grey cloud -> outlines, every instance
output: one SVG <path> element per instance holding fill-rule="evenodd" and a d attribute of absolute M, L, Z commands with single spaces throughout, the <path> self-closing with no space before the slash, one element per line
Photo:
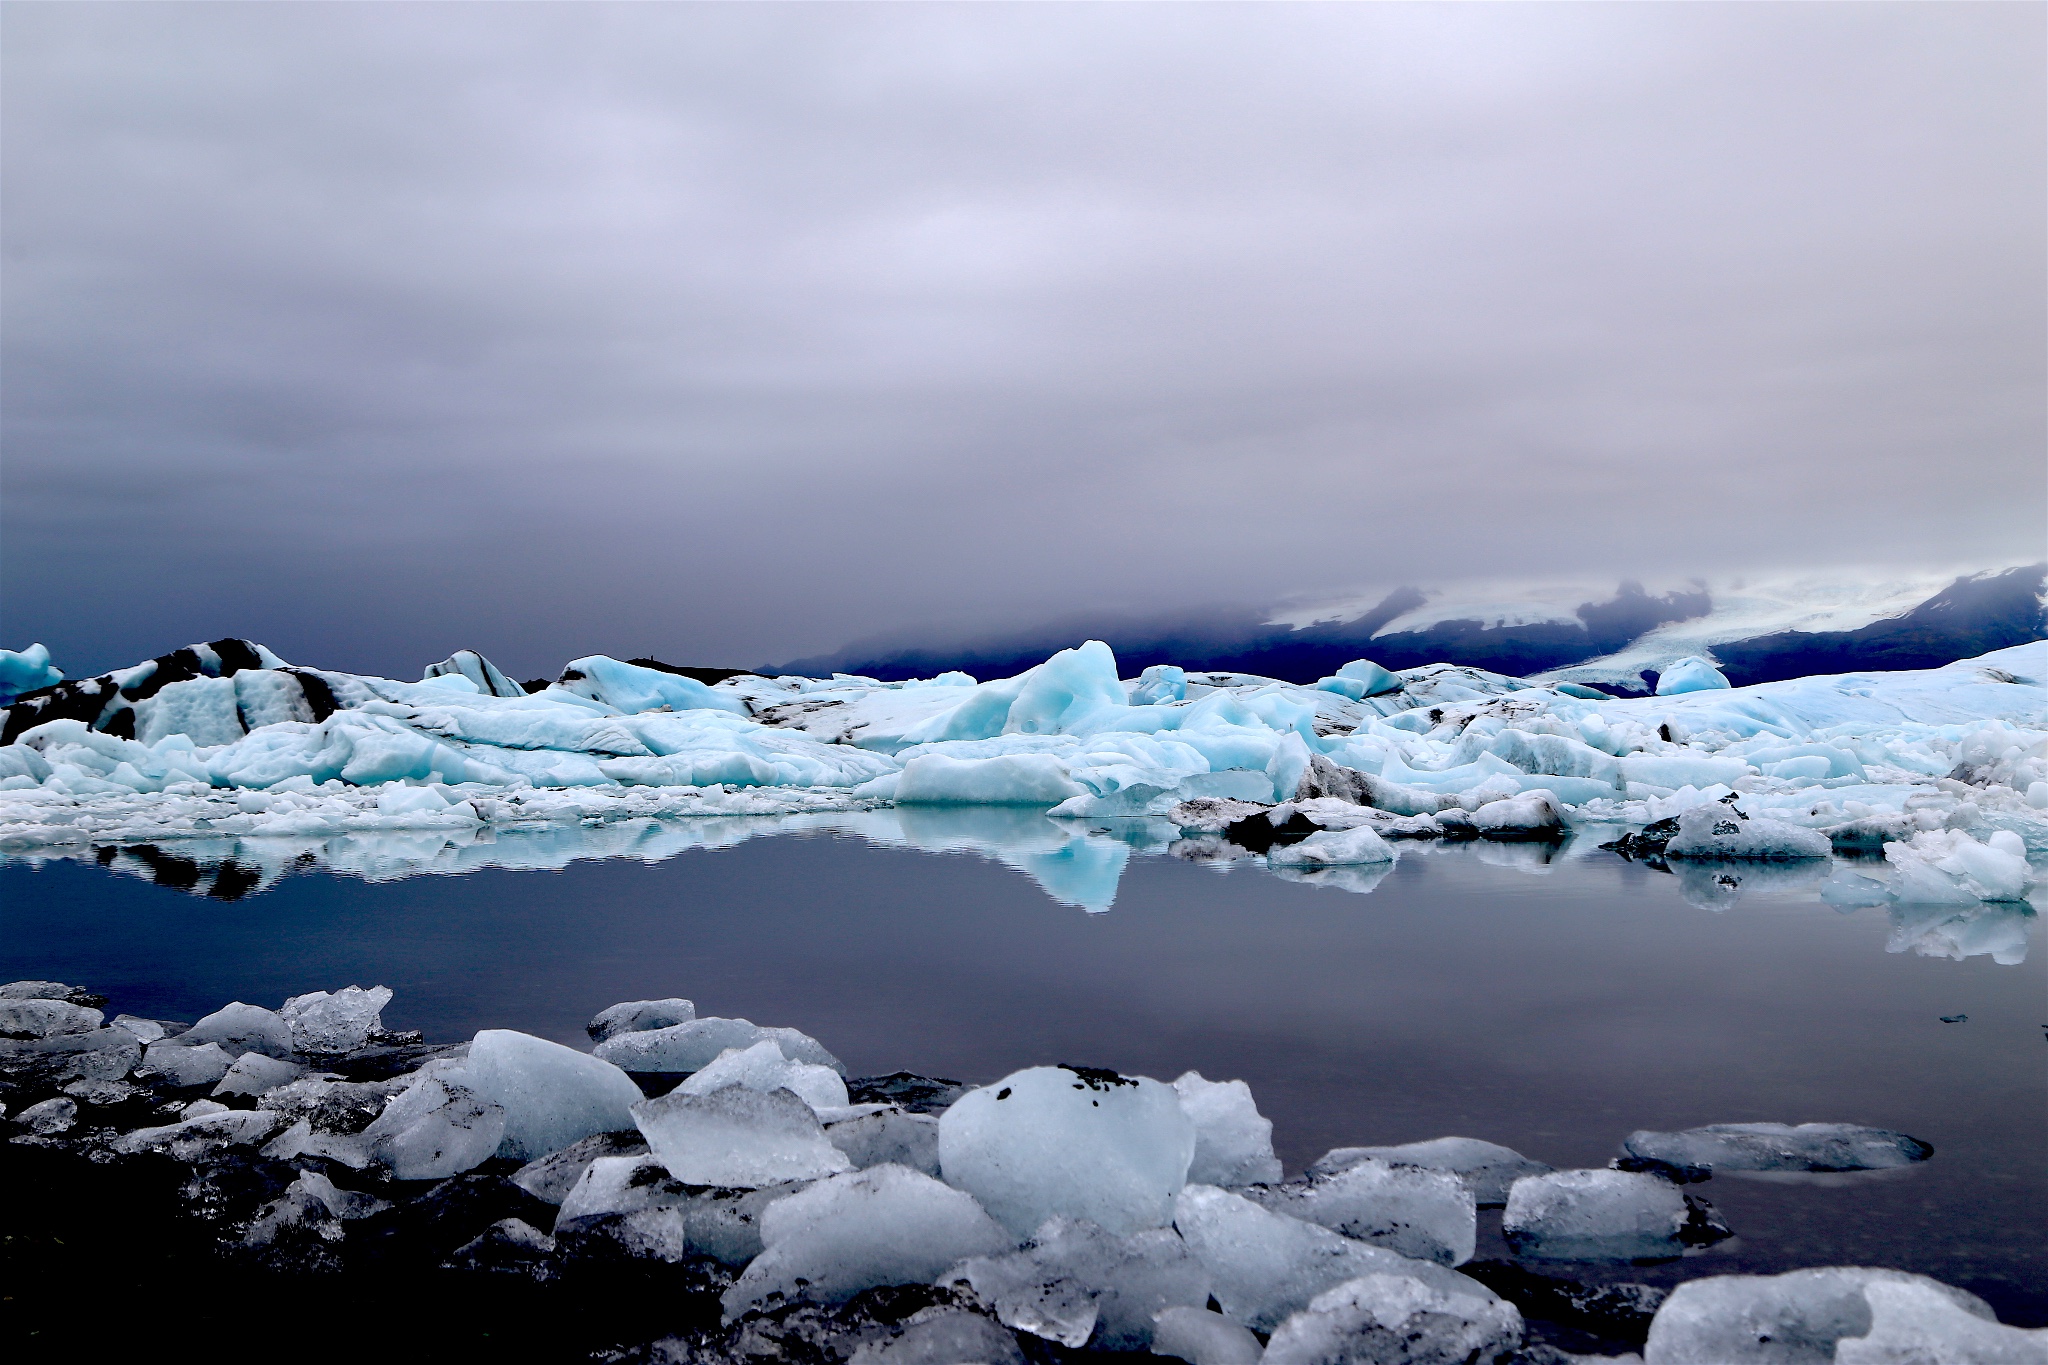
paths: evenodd
<path fill-rule="evenodd" d="M 11 6 L 4 13 L 6 633 L 46 640 L 77 669 L 121 663 L 203 635 L 251 634 L 306 660 L 400 671 L 473 644 L 525 676 L 592 648 L 742 664 L 790 657 L 866 634 L 976 628 L 1093 608 L 1266 601 L 1348 585 L 1497 576 L 1664 575 L 1846 563 L 2014 562 L 2039 556 L 2043 485 L 2043 13 L 2026 6 Z"/>

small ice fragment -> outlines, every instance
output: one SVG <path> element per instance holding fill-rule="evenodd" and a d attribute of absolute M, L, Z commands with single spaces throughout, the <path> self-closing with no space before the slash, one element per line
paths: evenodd
<path fill-rule="evenodd" d="M 0 1039 L 38 1039 L 60 1035 L 92 1032 L 100 1027 L 104 1016 L 101 1011 L 58 1000 L 38 999 L 0 999 Z"/>
<path fill-rule="evenodd" d="M 1018 1072 L 968 1093 L 941 1116 L 939 1130 L 940 1163 L 946 1183 L 970 1193 L 1020 1239 L 1031 1235 L 1045 1219 L 1058 1215 L 1088 1219 L 1119 1235 L 1168 1223 L 1195 1149 L 1195 1129 L 1174 1089 L 1149 1078 L 1130 1078 L 1094 1068 L 1038 1067 Z"/>
<path fill-rule="evenodd" d="M 1455 1266 L 1470 1259 L 1476 1246 L 1476 1211 L 1474 1198 L 1457 1174 L 1390 1164 L 1367 1157 L 1335 1172 L 1308 1175 L 1288 1183 L 1248 1188 L 1241 1192 L 1262 1207 L 1329 1228 L 1346 1236 L 1417 1259 Z"/>
<path fill-rule="evenodd" d="M 1274 1331 L 1262 1359 L 1272 1365 L 1330 1365 L 1334 1362 L 1397 1360 L 1411 1365 L 1486 1365 L 1512 1357 L 1521 1345 L 1523 1323 L 1515 1305 L 1495 1298 L 1452 1292 L 1403 1276 L 1372 1274 L 1349 1281 L 1317 1296 L 1307 1308 L 1292 1315 Z"/>
<path fill-rule="evenodd" d="M 1730 1235 L 1708 1204 L 1656 1175 L 1609 1169 L 1581 1169 L 1523 1178 L 1511 1188 L 1501 1222 L 1505 1238 L 1516 1256 L 1542 1259 L 1621 1260 L 1676 1258 L 1690 1245 L 1703 1245 Z"/>
<path fill-rule="evenodd" d="M 1648 1365 L 1792 1365 L 1839 1361 L 1838 1342 L 1871 1334 L 1874 1323 L 1868 1289 L 1878 1285 L 1911 1285 L 1947 1300 L 1962 1314 L 1989 1324 L 1996 1321 L 1990 1307 L 1974 1295 L 1927 1278 L 1896 1270 L 1855 1267 L 1831 1267 L 1799 1270 L 1773 1276 L 1730 1275 L 1701 1278 L 1678 1285 L 1660 1307 L 1650 1326 L 1643 1356 Z M 1938 1355 L 1905 1360 L 1975 1360 L 1979 1357 Z"/>
<path fill-rule="evenodd" d="M 587 1137 L 529 1163 L 509 1177 L 514 1183 L 547 1203 L 559 1205 L 580 1180 L 592 1162 L 602 1157 L 641 1156 L 649 1151 L 644 1138 L 638 1131 L 608 1132 Z"/>
<path fill-rule="evenodd" d="M 1459 1176 L 1480 1207 L 1497 1207 L 1504 1204 L 1513 1181 L 1528 1175 L 1548 1174 L 1555 1168 L 1530 1159 L 1509 1148 L 1481 1140 L 1462 1137 L 1447 1137 L 1388 1147 L 1356 1147 L 1332 1149 L 1309 1167 L 1309 1175 L 1332 1174 L 1368 1158 L 1394 1165 L 1445 1171 Z"/>
<path fill-rule="evenodd" d="M 281 1125 L 280 1115 L 264 1110 L 228 1110 L 201 1114 L 164 1126 L 137 1130 L 112 1141 L 112 1150 L 126 1155 L 152 1151 L 165 1152 L 181 1161 L 195 1161 L 210 1157 L 232 1146 L 258 1146 Z"/>
<path fill-rule="evenodd" d="M 928 1284 L 959 1260 L 1009 1249 L 1015 1242 L 969 1195 L 909 1169 L 886 1165 L 859 1172 L 835 1176 L 770 1205 L 760 1220 L 764 1249 L 722 1299 L 728 1319 L 778 1294 L 785 1301 L 842 1302 L 866 1288 L 895 1284 Z"/>
<path fill-rule="evenodd" d="M 228 1069 L 212 1092 L 215 1096 L 234 1095 L 259 1096 L 297 1079 L 304 1074 L 304 1068 L 293 1063 L 279 1060 L 252 1051 L 237 1059 Z"/>
<path fill-rule="evenodd" d="M 789 1089 L 816 1110 L 843 1109 L 849 1104 L 847 1088 L 840 1074 L 828 1067 L 788 1061 L 774 1039 L 764 1039 L 748 1048 L 729 1048 L 677 1087 L 683 1093 L 702 1096 L 736 1083 L 758 1091 Z"/>
<path fill-rule="evenodd" d="M 656 1000 L 631 1001 L 612 1005 L 595 1016 L 585 1028 L 594 1042 L 601 1043 L 621 1033 L 642 1032 L 695 1021 L 694 1002 L 679 997 Z"/>
<path fill-rule="evenodd" d="M 380 985 L 367 990 L 351 985 L 331 994 L 323 991 L 289 998 L 280 1012 L 298 1051 L 313 1054 L 340 1054 L 360 1049 L 381 1026 L 381 1010 L 393 997 L 390 989 Z"/>
<path fill-rule="evenodd" d="M 674 1179 L 654 1156 L 645 1154 L 599 1157 L 592 1161 L 564 1198 L 553 1229 L 566 1250 L 580 1254 L 601 1246 L 610 1254 L 675 1262 L 702 1255 L 734 1267 L 745 1265 L 763 1250 L 758 1219 L 767 1206 L 802 1187 L 791 1183 L 749 1190 L 690 1186 Z"/>
<path fill-rule="evenodd" d="M 1200 1307 L 1174 1306 L 1162 1310 L 1156 1315 L 1150 1350 L 1152 1354 L 1178 1358 L 1196 1365 L 1258 1365 L 1264 1349 L 1253 1333 L 1218 1313 Z"/>
<path fill-rule="evenodd" d="M 253 1050 L 283 1060 L 291 1060 L 294 1050 L 290 1029 L 281 1016 L 273 1011 L 241 1002 L 234 1002 L 202 1018 L 176 1040 L 182 1045 L 192 1048 L 211 1041 L 234 1058 Z"/>
<path fill-rule="evenodd" d="M 844 1066 L 815 1040 L 791 1028 L 761 1028 L 744 1019 L 708 1017 L 659 1028 L 614 1034 L 596 1046 L 594 1055 L 626 1071 L 648 1073 L 691 1073 L 705 1068 L 727 1049 L 751 1047 L 764 1039 L 773 1040 L 789 1060 L 825 1066 L 844 1074 Z"/>
<path fill-rule="evenodd" d="M 167 1033 L 164 1022 L 123 1014 L 115 1017 L 110 1026 L 124 1029 L 145 1045 L 161 1040 Z"/>
<path fill-rule="evenodd" d="M 474 1168 L 497 1153 L 506 1129 L 506 1110 L 451 1077 L 422 1076 L 397 1096 L 359 1136 L 371 1159 L 388 1168 L 400 1180 L 444 1179 Z"/>
<path fill-rule="evenodd" d="M 479 1096 L 500 1106 L 506 1114 L 501 1155 L 525 1161 L 537 1158 L 594 1134 L 626 1130 L 633 1125 L 632 1108 L 642 1097 L 639 1088 L 618 1068 L 598 1058 L 530 1035 L 510 1030 L 483 1030 L 475 1035 L 464 1070 L 465 1081 Z"/>
<path fill-rule="evenodd" d="M 1192 1070 L 1173 1081 L 1174 1088 L 1196 1131 L 1195 1151 L 1186 1176 L 1188 1182 L 1221 1186 L 1274 1183 L 1282 1179 L 1282 1166 L 1272 1150 L 1272 1122 L 1259 1114 L 1249 1086 L 1242 1080 L 1211 1082 Z"/>
<path fill-rule="evenodd" d="M 1667 1168 L 1683 1179 L 1701 1179 L 1717 1171 L 1787 1171 L 1832 1172 L 1898 1168 L 1929 1159 L 1933 1146 L 1902 1133 L 1852 1124 L 1816 1123 L 1793 1125 L 1779 1123 L 1715 1124 L 1676 1132 L 1636 1131 L 1621 1143 L 1623 1159 L 1636 1164 L 1631 1169 Z"/>
<path fill-rule="evenodd" d="M 1361 825 L 1352 829 L 1322 831 L 1292 844 L 1275 847 L 1268 852 L 1267 861 L 1271 866 L 1305 868 L 1392 863 L 1397 858 L 1394 850 L 1369 826 Z"/>
<path fill-rule="evenodd" d="M 16 1116 L 16 1121 L 30 1133 L 39 1136 L 53 1136 L 68 1131 L 76 1123 L 78 1104 L 73 1098 L 59 1097 L 42 1101 L 23 1110 Z"/>
<path fill-rule="evenodd" d="M 960 1309 L 938 1309 L 916 1315 L 894 1336 L 865 1342 L 856 1350 L 847 1365 L 959 1365 L 963 1361 L 978 1365 L 1025 1365 L 1026 1358 L 1013 1338 L 985 1316 Z"/>
<path fill-rule="evenodd" d="M 1213 1290 L 1210 1274 L 1173 1229 L 1149 1229 L 1119 1238 L 1086 1220 L 1048 1219 L 1025 1248 L 1010 1254 L 966 1260 L 947 1273 L 941 1284 L 964 1283 L 1008 1325 L 1077 1349 L 1085 1343 L 1104 1351 L 1142 1351 L 1150 1343 L 1155 1315 L 1169 1306 L 1203 1306 Z"/>
<path fill-rule="evenodd" d="M 174 1086 L 182 1088 L 216 1084 L 226 1075 L 234 1059 L 216 1043 L 209 1042 L 196 1046 L 185 1045 L 183 1035 L 176 1039 L 150 1043 L 143 1053 L 143 1065 L 166 1079 Z"/>
<path fill-rule="evenodd" d="M 937 1117 L 930 1115 L 888 1110 L 825 1125 L 826 1138 L 846 1155 L 857 1170 L 884 1164 L 896 1164 L 936 1178 L 940 1176 Z"/>
<path fill-rule="evenodd" d="M 633 1105 L 632 1116 L 655 1154 L 674 1178 L 690 1184 L 750 1188 L 827 1176 L 852 1169 L 849 1159 L 827 1139 L 815 1112 L 796 1095 L 781 1089 L 761 1093 L 736 1084 L 703 1097 L 674 1092 Z"/>

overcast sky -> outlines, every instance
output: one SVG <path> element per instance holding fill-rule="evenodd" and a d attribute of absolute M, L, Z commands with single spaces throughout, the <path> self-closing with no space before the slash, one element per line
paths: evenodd
<path fill-rule="evenodd" d="M 2044 528 L 2044 8 L 2040 5 L 326 5 L 12 4 L 4 12 L 4 645 L 45 639 L 74 676 L 224 633 L 254 636 L 300 662 L 405 675 L 465 645 L 528 677 L 589 651 L 734 665 L 779 661 L 879 632 L 983 630 L 1091 609 L 1269 601 L 1380 584 L 2038 560 Z"/>

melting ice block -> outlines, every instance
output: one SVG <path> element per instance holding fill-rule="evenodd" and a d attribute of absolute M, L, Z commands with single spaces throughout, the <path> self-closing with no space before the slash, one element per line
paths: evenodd
<path fill-rule="evenodd" d="M 760 1219 L 764 1249 L 722 1299 L 729 1318 L 771 1299 L 842 1302 L 864 1289 L 881 1285 L 929 1283 L 958 1261 L 1009 1249 L 1015 1242 L 969 1195 L 905 1168 L 885 1164 L 866 1171 L 832 1177 L 769 1206 Z"/>
<path fill-rule="evenodd" d="M 856 1169 L 885 1164 L 897 1164 L 936 1178 L 940 1176 L 937 1117 L 928 1114 L 906 1113 L 893 1109 L 828 1124 L 824 1130 L 828 1140 L 846 1154 Z"/>
<path fill-rule="evenodd" d="M 1328 830 L 1314 834 L 1296 843 L 1273 848 L 1267 855 L 1269 864 L 1274 866 L 1303 868 L 1390 863 L 1396 859 L 1395 851 L 1371 827 L 1362 825 L 1348 830 Z"/>
<path fill-rule="evenodd" d="M 497 1153 L 506 1128 L 506 1110 L 452 1078 L 424 1075 L 390 1101 L 382 1113 L 360 1134 L 360 1144 L 374 1162 L 387 1167 L 400 1180 L 444 1179 L 474 1168 Z"/>
<path fill-rule="evenodd" d="M 553 1230 L 565 1245 L 573 1247 L 601 1241 L 625 1255 L 677 1262 L 693 1256 L 708 1257 L 730 1266 L 743 1266 L 762 1252 L 759 1218 L 768 1205 L 801 1187 L 793 1184 L 751 1189 L 690 1187 L 674 1179 L 654 1156 L 643 1154 L 595 1157 L 563 1199 Z"/>
<path fill-rule="evenodd" d="M 1129 1078 L 1094 1068 L 1040 1067 L 1020 1071 L 961 1097 L 939 1120 L 939 1155 L 945 1183 L 970 1193 L 1021 1240 L 1051 1216 L 1085 1217 L 1117 1235 L 1168 1223 L 1194 1153 L 1197 1132 L 1174 1089 L 1149 1078 Z"/>
<path fill-rule="evenodd" d="M 1264 1349 L 1258 1338 L 1247 1329 L 1206 1308 L 1178 1307 L 1163 1309 L 1155 1318 L 1150 1353 L 1185 1360 L 1194 1365 L 1259 1365 Z"/>
<path fill-rule="evenodd" d="M 595 1047 L 595 1055 L 626 1071 L 654 1073 L 686 1073 L 702 1070 L 729 1048 L 748 1048 L 765 1039 L 774 1041 L 788 1060 L 830 1067 L 843 1075 L 845 1067 L 816 1040 L 791 1028 L 763 1028 L 743 1019 L 708 1017 L 659 1028 L 615 1033 Z"/>
<path fill-rule="evenodd" d="M 1292 1313 L 1308 1306 L 1317 1295 L 1346 1281 L 1373 1274 L 1407 1276 L 1444 1291 L 1490 1300 L 1498 1297 L 1476 1281 L 1452 1270 L 1344 1237 L 1328 1229 L 1265 1209 L 1244 1197 L 1212 1187 L 1191 1184 L 1176 1201 L 1175 1228 L 1211 1274 L 1216 1298 L 1226 1316 L 1256 1331 L 1270 1331 Z"/>
<path fill-rule="evenodd" d="M 234 1058 L 253 1050 L 283 1060 L 291 1060 L 294 1050 L 290 1028 L 277 1012 L 240 1002 L 234 1002 L 199 1020 L 176 1040 L 183 1046 L 194 1047 L 211 1041 Z"/>
<path fill-rule="evenodd" d="M 2048 1365 L 2048 1328 L 2029 1330 L 2006 1326 L 1972 1314 L 1934 1284 L 1905 1281 L 1878 1281 L 1865 1285 L 1863 1293 L 1871 1311 L 1872 1324 L 1869 1333 L 1836 1342 L 1834 1365 L 1924 1365 L 1928 1362 L 1968 1362 L 1972 1365 Z"/>
<path fill-rule="evenodd" d="M 692 1021 L 696 1018 L 693 1001 L 681 998 L 624 1002 L 610 1006 L 592 1019 L 585 1028 L 595 1043 L 602 1043 L 619 1034 L 654 1030 Z"/>
<path fill-rule="evenodd" d="M 1961 831 L 1943 830 L 1916 833 L 1910 842 L 1887 843 L 1883 852 L 1894 873 L 1891 895 L 1900 902 L 1967 906 L 1977 901 L 2020 901 L 2034 878 L 2024 855 L 2024 842 L 2011 831 L 1999 831 L 1983 844 Z"/>
<path fill-rule="evenodd" d="M 143 1065 L 167 1079 L 173 1085 L 181 1088 L 215 1084 L 224 1077 L 235 1060 L 217 1044 L 210 1042 L 195 1046 L 186 1046 L 181 1037 L 152 1043 L 144 1051 Z"/>
<path fill-rule="evenodd" d="M 0 998 L 0 1037 L 15 1039 L 38 1039 L 56 1035 L 89 1032 L 100 1027 L 104 1016 L 101 1011 L 58 1000 L 36 999 L 14 1000 Z"/>
<path fill-rule="evenodd" d="M 1679 829 L 1665 846 L 1664 855 L 1671 859 L 1716 860 L 1787 860 L 1829 857 L 1833 848 L 1827 835 L 1769 817 L 1748 817 L 1727 803 L 1716 802 L 1686 810 L 1678 816 Z"/>
<path fill-rule="evenodd" d="M 1646 1365 L 1818 1365 L 1841 1360 L 1837 1343 L 1870 1334 L 1874 1324 L 1868 1291 L 1875 1286 L 1911 1286 L 1950 1304 L 1961 1315 L 1992 1325 L 1996 1320 L 1988 1305 L 1973 1295 L 1927 1278 L 1895 1270 L 1852 1267 L 1804 1269 L 1774 1276 L 1717 1276 L 1688 1281 L 1674 1288 L 1652 1321 L 1644 1351 Z M 1958 1353 L 1900 1360 L 1998 1360 Z"/>
<path fill-rule="evenodd" d="M 508 1030 L 483 1030 L 474 1037 L 465 1068 L 466 1083 L 480 1096 L 504 1108 L 505 1124 L 500 1155 L 528 1161 L 595 1134 L 629 1129 L 633 1124 L 632 1107 L 642 1099 L 640 1090 L 620 1069 L 600 1059 L 530 1035 Z"/>
<path fill-rule="evenodd" d="M 1689 656 L 1672 663 L 1657 676 L 1656 696 L 1670 696 L 1702 691 L 1731 689 L 1731 682 L 1710 660 L 1699 656 Z"/>
<path fill-rule="evenodd" d="M 706 1095 L 735 1083 L 756 1091 L 789 1090 L 816 1110 L 846 1108 L 849 1103 L 847 1088 L 840 1074 L 829 1067 L 789 1061 L 775 1040 L 765 1039 L 747 1048 L 729 1048 L 677 1087 L 679 1092 L 692 1095 Z"/>
<path fill-rule="evenodd" d="M 1249 1086 L 1241 1080 L 1211 1082 L 1193 1070 L 1176 1079 L 1173 1086 L 1196 1131 L 1195 1150 L 1186 1177 L 1189 1182 L 1221 1186 L 1275 1183 L 1282 1178 L 1282 1166 L 1272 1150 L 1272 1122 L 1259 1114 Z"/>
<path fill-rule="evenodd" d="M 365 990 L 352 984 L 335 993 L 319 992 L 288 998 L 279 1014 L 288 1027 L 295 1049 L 307 1054 L 336 1054 L 349 1052 L 365 1046 L 370 1035 L 381 1027 L 381 1010 L 393 998 L 390 988 L 378 986 Z"/>
<path fill-rule="evenodd" d="M 1462 1137 L 1447 1137 L 1390 1147 L 1354 1147 L 1333 1149 L 1308 1167 L 1311 1175 L 1334 1174 L 1370 1158 L 1395 1166 L 1407 1166 L 1448 1172 L 1460 1177 L 1480 1208 L 1504 1205 L 1512 1182 L 1525 1176 L 1549 1174 L 1554 1168 L 1498 1144 Z"/>
<path fill-rule="evenodd" d="M 1517 795 L 1483 803 L 1473 810 L 1470 820 L 1482 837 L 1498 839 L 1551 839 L 1561 836 L 1563 828 L 1562 808 L 1555 794 L 1546 789 L 1535 789 Z"/>
<path fill-rule="evenodd" d="M 215 1096 L 234 1095 L 259 1096 L 295 1080 L 304 1074 L 304 1068 L 293 1063 L 282 1061 L 251 1051 L 243 1055 L 230 1066 L 212 1092 Z"/>
<path fill-rule="evenodd" d="M 633 1105 L 632 1115 L 653 1152 L 673 1177 L 688 1184 L 748 1188 L 821 1178 L 851 1169 L 851 1161 L 828 1140 L 813 1109 L 793 1093 L 782 1089 L 763 1092 L 735 1084 L 705 1096 L 674 1092 Z"/>
<path fill-rule="evenodd" d="M 1832 1172 L 1898 1168 L 1928 1159 L 1934 1153 L 1931 1145 L 1902 1133 L 1850 1124 L 1812 1123 L 1793 1126 L 1780 1123 L 1716 1124 L 1677 1132 L 1636 1131 L 1621 1143 L 1624 1158 L 1672 1169 L 1685 1178 L 1702 1178 L 1717 1171 L 1789 1171 Z"/>
<path fill-rule="evenodd" d="M 208 1158 L 232 1146 L 254 1146 L 261 1143 L 280 1126 L 281 1118 L 277 1114 L 260 1110 L 228 1110 L 206 1113 L 160 1127 L 140 1129 L 115 1139 L 111 1148 L 118 1153 L 164 1152 L 183 1162 Z"/>
<path fill-rule="evenodd" d="M 1202 1307 L 1213 1289 L 1209 1272 L 1172 1229 L 1150 1229 L 1119 1238 L 1087 1220 L 1049 1219 L 1025 1248 L 1010 1254 L 962 1261 L 940 1283 L 968 1285 L 1005 1325 L 1076 1348 L 1091 1342 L 1098 1351 L 1141 1351 L 1152 1341 L 1154 1315 L 1172 1306 Z"/>
<path fill-rule="evenodd" d="M 1702 1245 L 1730 1235 L 1705 1202 L 1687 1194 L 1660 1176 L 1619 1170 L 1579 1169 L 1520 1179 L 1511 1188 L 1503 1215 L 1502 1230 L 1515 1255 L 1539 1259 L 1620 1260 L 1676 1258 L 1690 1245 Z"/>
<path fill-rule="evenodd" d="M 1442 1289 L 1407 1277 L 1376 1274 L 1353 1279 L 1317 1296 L 1306 1308 L 1292 1315 L 1273 1332 L 1263 1359 L 1271 1365 L 1331 1365 L 1335 1362 L 1399 1361 L 1406 1365 L 1491 1365 L 1515 1355 L 1521 1344 L 1523 1321 L 1512 1303 Z"/>
<path fill-rule="evenodd" d="M 1413 1258 L 1450 1266 L 1470 1260 L 1476 1245 L 1476 1208 L 1474 1198 L 1457 1174 L 1409 1166 L 1397 1166 L 1366 1157 L 1336 1172 L 1307 1175 L 1297 1181 L 1245 1189 L 1244 1195 L 1261 1206 Z"/>
<path fill-rule="evenodd" d="M 649 1149 L 643 1137 L 635 1131 L 597 1134 L 530 1162 L 511 1176 L 512 1182 L 545 1202 L 559 1206 L 593 1162 L 600 1158 L 621 1156 L 640 1157 L 647 1155 Z"/>

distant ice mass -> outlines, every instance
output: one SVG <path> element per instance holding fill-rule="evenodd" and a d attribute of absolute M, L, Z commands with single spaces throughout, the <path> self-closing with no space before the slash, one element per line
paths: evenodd
<path fill-rule="evenodd" d="M 1260 858 L 1277 873 L 1369 892 L 1412 839 L 1552 846 L 1589 827 L 1642 827 L 1613 842 L 1622 854 L 1679 863 L 1690 896 L 1715 903 L 1774 864 L 1808 863 L 1821 881 L 1831 851 L 1883 854 L 1883 863 L 1829 888 L 1860 903 L 1969 907 L 2025 900 L 2048 842 L 2048 640 L 2010 647 L 1933 669 L 1847 672 L 1736 687 L 1704 656 L 1673 665 L 1655 696 L 1614 697 L 1583 687 L 1444 663 L 1394 671 L 1360 657 L 1310 686 L 1246 673 L 1151 667 L 1133 679 L 1102 640 L 1060 650 L 1017 675 L 981 682 L 959 672 L 925 680 L 732 674 L 586 655 L 529 693 L 473 651 L 453 654 L 416 683 L 293 666 L 253 641 L 225 639 L 28 693 L 0 712 L 0 857 L 92 848 L 113 865 L 178 859 L 177 847 L 247 841 L 251 866 L 230 858 L 245 890 L 290 862 L 294 840 L 377 874 L 378 846 L 331 843 L 424 832 L 471 845 L 481 831 L 533 832 L 641 821 L 629 843 L 648 850 L 732 839 L 720 822 L 768 815 L 850 821 L 884 842 L 978 849 L 1031 875 L 1059 902 L 1106 910 L 1134 848 L 1167 846 L 1199 858 Z M 1901 939 L 1922 951 L 2011 953 L 2001 938 L 1936 917 Z M 690 1043 L 687 1062 L 642 1060 L 627 1070 L 696 1070 L 753 1035 Z M 669 1035 L 713 1028 L 701 1019 L 605 1039 L 600 1049 L 644 1049 Z"/>

